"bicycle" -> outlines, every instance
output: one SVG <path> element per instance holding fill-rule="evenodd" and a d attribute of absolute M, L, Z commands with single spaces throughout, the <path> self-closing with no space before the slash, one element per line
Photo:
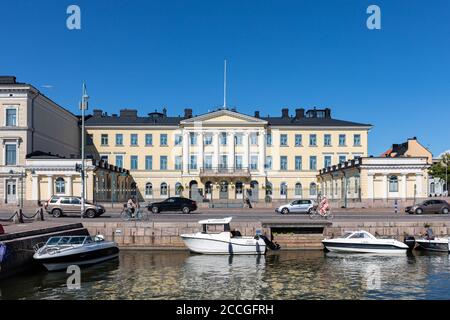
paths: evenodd
<path fill-rule="evenodd" d="M 128 207 L 127 209 L 126 204 L 120 214 L 122 220 L 127 221 L 131 220 L 144 221 L 148 221 L 149 217 L 148 218 L 148 213 L 143 210 L 139 209 L 141 208 L 136 208 L 134 214 Z"/>
<path fill-rule="evenodd" d="M 321 201 L 322 200 L 320 195 L 318 195 L 317 200 L 317 205 L 314 206 L 310 211 L 309 217 L 312 219 L 324 218 L 328 220 L 328 219 L 332 219 L 334 218 L 334 214 L 332 212 L 330 207 L 328 207 L 326 208 L 324 213 L 321 213 L 322 209 L 322 207 L 319 208 Z"/>

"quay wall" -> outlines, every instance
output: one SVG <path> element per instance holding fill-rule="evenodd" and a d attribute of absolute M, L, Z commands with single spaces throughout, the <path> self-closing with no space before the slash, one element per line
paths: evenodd
<path fill-rule="evenodd" d="M 321 241 L 327 237 L 335 237 L 342 234 L 346 231 L 358 230 L 362 229 L 380 237 L 392 237 L 402 241 L 405 235 L 417 236 L 424 231 L 424 221 L 392 222 L 375 221 L 371 222 L 339 222 L 325 223 L 321 227 L 313 226 L 309 223 L 298 222 L 276 227 L 264 222 L 231 222 L 231 228 L 238 230 L 245 236 L 254 236 L 258 231 L 280 244 L 283 250 L 318 250 L 322 249 Z M 200 228 L 197 222 L 93 222 L 87 221 L 82 223 L 91 235 L 100 234 L 104 235 L 106 239 L 114 241 L 123 249 L 155 249 L 159 250 L 170 249 L 187 250 L 180 236 L 181 234 L 199 232 Z M 436 236 L 445 236 L 450 234 L 450 221 L 434 221 L 428 223 L 433 229 Z M 219 225 L 217 230 L 221 229 Z"/>

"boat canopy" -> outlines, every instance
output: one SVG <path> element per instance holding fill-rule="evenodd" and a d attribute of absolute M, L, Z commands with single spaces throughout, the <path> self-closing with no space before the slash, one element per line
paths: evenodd
<path fill-rule="evenodd" d="M 346 231 L 340 238 L 346 239 L 350 239 L 367 238 L 376 239 L 376 237 L 364 230 L 360 230 L 358 231 Z"/>
<path fill-rule="evenodd" d="M 204 225 L 222 225 L 231 223 L 232 217 L 226 217 L 228 218 L 218 219 L 211 219 L 201 220 L 197 223 Z"/>

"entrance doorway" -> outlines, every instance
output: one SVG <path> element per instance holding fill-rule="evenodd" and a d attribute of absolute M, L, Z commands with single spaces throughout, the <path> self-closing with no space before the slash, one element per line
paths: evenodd
<path fill-rule="evenodd" d="M 14 180 L 7 180 L 6 183 L 6 203 L 17 203 L 17 192 L 16 181 Z"/>
<path fill-rule="evenodd" d="M 189 188 L 190 192 L 189 195 L 190 199 L 194 200 L 195 201 L 200 202 L 202 201 L 202 197 L 199 191 L 198 185 L 197 181 L 193 180 L 189 183 Z"/>
<path fill-rule="evenodd" d="M 209 200 L 213 199 L 212 198 L 212 183 L 209 181 L 205 183 L 205 198 Z"/>
<path fill-rule="evenodd" d="M 237 181 L 235 187 L 236 193 L 236 199 L 243 199 L 243 183 L 238 181 L 238 183 Z"/>
<path fill-rule="evenodd" d="M 219 197 L 221 199 L 228 199 L 228 182 L 224 181 L 223 180 L 220 184 L 220 188 Z"/>
<path fill-rule="evenodd" d="M 251 181 L 250 184 L 250 189 L 247 189 L 247 195 L 251 202 L 252 201 L 258 201 L 258 190 L 259 185 L 257 181 Z"/>

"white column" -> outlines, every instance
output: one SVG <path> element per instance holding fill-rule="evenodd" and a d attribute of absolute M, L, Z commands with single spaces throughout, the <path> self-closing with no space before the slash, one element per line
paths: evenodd
<path fill-rule="evenodd" d="M 203 131 L 200 131 L 197 138 L 198 144 L 198 157 L 197 161 L 198 165 L 198 169 L 201 170 L 203 169 L 204 155 L 204 136 Z"/>
<path fill-rule="evenodd" d="M 189 170 L 189 132 L 184 132 L 183 137 L 183 147 L 182 154 L 183 160 L 182 166 L 183 164 L 183 174 L 188 174 Z"/>
<path fill-rule="evenodd" d="M 213 166 L 214 170 L 218 170 L 219 166 L 219 150 L 220 152 L 219 145 L 219 132 L 214 132 L 213 137 L 214 152 L 213 157 Z"/>
<path fill-rule="evenodd" d="M 259 148 L 258 157 L 258 166 L 260 174 L 264 174 L 265 170 L 264 166 L 265 164 L 265 146 L 266 140 L 265 131 L 261 130 L 259 133 L 258 140 L 259 138 L 258 145 L 258 150 Z"/>
<path fill-rule="evenodd" d="M 36 173 L 35 175 L 32 175 L 32 199 L 30 200 L 36 201 L 40 200 L 39 197 L 39 177 Z"/>
<path fill-rule="evenodd" d="M 383 175 L 382 178 L 382 197 L 383 199 L 387 199 L 388 195 L 388 182 L 387 175 Z"/>
<path fill-rule="evenodd" d="M 243 135 L 243 147 L 244 151 L 243 158 L 243 168 L 249 169 L 249 156 L 250 152 L 249 147 L 249 133 L 247 132 L 246 131 Z"/>
<path fill-rule="evenodd" d="M 48 197 L 50 198 L 53 194 L 53 175 L 49 175 L 47 176 L 48 178 Z"/>
<path fill-rule="evenodd" d="M 229 149 L 228 156 L 228 167 L 234 170 L 235 168 L 235 134 L 233 131 L 228 133 L 228 145 Z"/>
<path fill-rule="evenodd" d="M 66 179 L 66 193 L 68 196 L 72 196 L 73 195 L 72 186 L 72 177 L 71 175 L 67 175 L 65 181 Z"/>
<path fill-rule="evenodd" d="M 407 178 L 406 174 L 402 174 L 404 175 L 401 175 L 401 191 L 400 193 L 402 200 L 406 200 L 407 194 Z"/>
<path fill-rule="evenodd" d="M 416 174 L 416 197 L 420 198 L 423 197 L 423 175 L 421 174 Z"/>
<path fill-rule="evenodd" d="M 369 200 L 373 200 L 374 196 L 374 176 L 373 174 L 369 174 L 367 177 L 367 184 L 368 190 L 367 197 Z"/>

